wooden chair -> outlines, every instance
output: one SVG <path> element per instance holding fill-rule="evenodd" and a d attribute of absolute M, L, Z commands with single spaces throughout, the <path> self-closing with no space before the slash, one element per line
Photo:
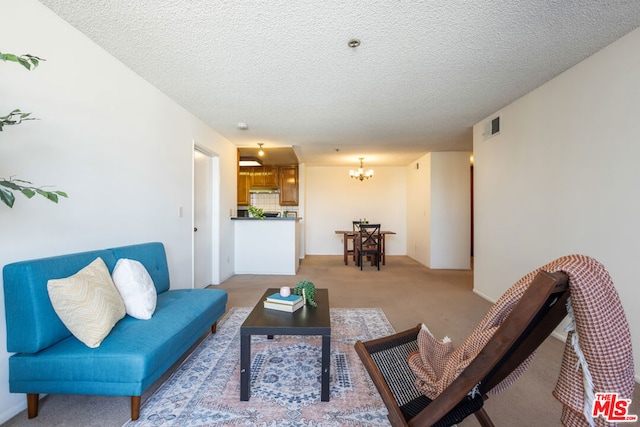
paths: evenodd
<path fill-rule="evenodd" d="M 422 394 L 413 384 L 416 377 L 406 361 L 410 353 L 418 350 L 416 339 L 421 326 L 386 337 L 366 342 L 357 341 L 355 349 L 376 386 L 389 412 L 388 417 L 393 426 L 451 426 L 461 421 L 469 415 L 474 414 L 482 427 L 492 427 L 493 423 L 484 409 L 483 404 L 487 397 L 487 392 L 497 385 L 524 361 L 553 331 L 566 315 L 566 301 L 569 296 L 567 275 L 561 272 L 551 274 L 541 270 L 516 305 L 486 345 L 467 367 L 442 393 L 432 400 Z M 470 393 L 474 389 L 479 393 Z"/>
<path fill-rule="evenodd" d="M 381 256 L 381 243 L 380 224 L 360 223 L 360 231 L 359 235 L 356 235 L 355 243 L 356 257 L 356 262 L 360 267 L 361 271 L 363 268 L 363 261 L 362 263 L 363 255 L 372 257 L 372 266 L 374 262 L 377 266 L 377 269 L 380 270 Z"/>
<path fill-rule="evenodd" d="M 359 232 L 362 221 L 358 220 L 359 221 L 352 221 L 352 228 L 353 234 L 347 236 L 345 233 L 345 239 L 352 241 L 351 249 L 349 249 L 348 241 L 345 247 L 346 248 L 345 257 L 345 264 L 347 259 L 350 255 L 356 263 L 356 237 Z"/>

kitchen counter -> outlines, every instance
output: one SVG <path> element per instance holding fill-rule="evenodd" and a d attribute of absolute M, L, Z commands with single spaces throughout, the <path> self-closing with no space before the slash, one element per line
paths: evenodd
<path fill-rule="evenodd" d="M 283 221 L 299 221 L 303 218 L 295 217 L 289 217 L 285 218 L 279 217 L 265 217 L 264 219 L 249 217 L 231 217 L 231 220 L 249 220 L 253 221 L 258 220 L 263 221 L 261 220 L 268 221 L 276 220 Z"/>
<path fill-rule="evenodd" d="M 300 261 L 299 230 L 301 218 L 288 218 L 272 217 L 264 219 L 244 217 L 231 217 L 234 221 L 235 261 L 235 274 L 295 275 L 299 267 Z"/>

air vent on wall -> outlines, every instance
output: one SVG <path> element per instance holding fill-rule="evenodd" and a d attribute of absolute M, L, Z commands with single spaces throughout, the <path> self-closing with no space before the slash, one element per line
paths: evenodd
<path fill-rule="evenodd" d="M 485 140 L 495 135 L 500 133 L 501 123 L 501 117 L 499 115 L 489 120 L 484 124 L 483 137 Z"/>

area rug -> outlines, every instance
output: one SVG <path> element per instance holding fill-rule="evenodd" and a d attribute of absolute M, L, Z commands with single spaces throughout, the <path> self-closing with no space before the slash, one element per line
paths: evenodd
<path fill-rule="evenodd" d="M 139 421 L 126 422 L 125 427 L 170 426 L 311 426 L 318 427 L 341 426 L 389 426 L 386 408 L 353 348 L 358 339 L 367 340 L 395 333 L 381 309 L 344 309 L 334 308 L 330 310 L 332 326 L 330 381 L 330 402 L 320 401 L 321 336 L 276 336 L 270 340 L 262 336 L 252 336 L 251 396 L 249 401 L 240 402 L 240 326 L 250 312 L 251 308 L 233 308 L 219 323 L 216 334 L 207 337 L 164 384 L 143 404 Z"/>

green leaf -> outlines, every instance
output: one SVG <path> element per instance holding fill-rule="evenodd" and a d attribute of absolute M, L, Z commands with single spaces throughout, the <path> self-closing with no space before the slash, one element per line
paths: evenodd
<path fill-rule="evenodd" d="M 42 196 L 55 203 L 58 203 L 58 197 L 55 193 L 47 191 L 40 189 L 36 189 L 36 192 Z"/>
<path fill-rule="evenodd" d="M 15 197 L 11 191 L 1 188 L 0 189 L 0 200 L 5 203 L 5 204 L 11 208 L 13 207 L 15 201 Z"/>
<path fill-rule="evenodd" d="M 44 59 L 28 54 L 18 56 L 14 54 L 4 53 L 0 53 L 0 60 L 7 61 L 15 62 L 20 64 L 29 70 L 34 69 L 38 66 L 40 61 L 44 61 Z"/>
<path fill-rule="evenodd" d="M 4 61 L 8 61 L 17 62 L 18 60 L 18 59 L 17 55 L 11 54 L 4 54 L 0 53 L 0 59 L 2 59 Z"/>
<path fill-rule="evenodd" d="M 31 70 L 31 64 L 29 61 L 22 58 L 18 58 L 17 62 L 24 66 L 27 70 Z"/>
<path fill-rule="evenodd" d="M 0 130 L 1 132 L 4 125 L 15 125 L 19 124 L 23 121 L 28 120 L 37 120 L 37 118 L 28 117 L 32 114 L 30 113 L 24 113 L 19 109 L 15 109 L 5 116 L 0 116 Z"/>
<path fill-rule="evenodd" d="M 33 68 L 36 68 L 39 64 L 39 58 L 34 56 L 28 55 L 27 55 L 31 61 L 32 65 L 33 63 Z"/>
<path fill-rule="evenodd" d="M 56 194 L 62 197 L 68 198 L 68 194 L 66 192 L 62 191 L 55 191 L 55 195 Z"/>
<path fill-rule="evenodd" d="M 29 188 L 23 188 L 19 191 L 28 198 L 31 199 L 36 193 L 36 192 Z"/>
<path fill-rule="evenodd" d="M 2 180 L 0 180 L 0 185 L 4 186 L 13 190 L 21 191 L 22 189 L 22 187 L 16 184 L 12 181 Z"/>
<path fill-rule="evenodd" d="M 11 179 L 12 182 L 27 184 L 31 185 L 33 184 L 32 182 L 20 179 Z"/>

